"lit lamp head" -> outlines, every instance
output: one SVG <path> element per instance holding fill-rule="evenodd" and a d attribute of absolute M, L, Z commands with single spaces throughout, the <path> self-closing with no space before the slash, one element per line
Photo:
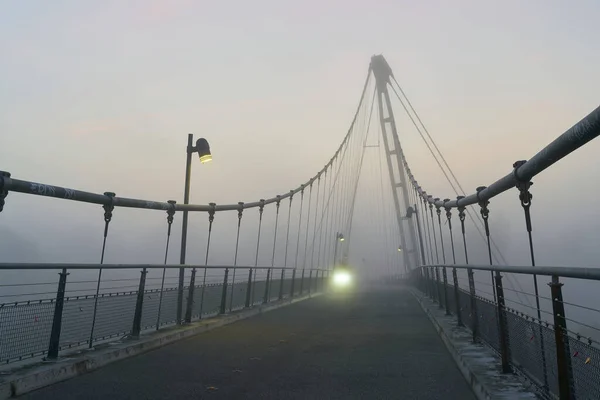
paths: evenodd
<path fill-rule="evenodd" d="M 341 242 L 343 242 L 345 239 L 343 235 L 344 234 L 338 233 L 338 240 Z"/>
<path fill-rule="evenodd" d="M 200 160 L 201 163 L 206 163 L 212 161 L 212 157 L 209 144 L 208 143 L 206 139 L 202 138 L 201 138 L 196 141 L 195 151 L 198 153 Z"/>
<path fill-rule="evenodd" d="M 402 252 L 402 248 L 399 246 L 397 250 L 399 251 L 397 252 Z"/>

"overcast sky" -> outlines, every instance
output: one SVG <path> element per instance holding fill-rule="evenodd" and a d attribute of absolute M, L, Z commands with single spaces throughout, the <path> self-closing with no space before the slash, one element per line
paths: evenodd
<path fill-rule="evenodd" d="M 599 3 L 593 0 L 572 2 L 539 0 L 491 2 L 469 1 L 295 1 L 210 2 L 174 0 L 86 2 L 54 1 L 0 2 L 0 169 L 11 172 L 13 177 L 98 192 L 113 191 L 119 196 L 182 201 L 186 137 L 189 132 L 208 138 L 214 154 L 214 163 L 193 166 L 192 203 L 252 201 L 287 191 L 308 179 L 328 161 L 348 128 L 356 107 L 371 55 L 383 54 L 463 185 L 469 192 L 508 173 L 514 161 L 530 157 L 598 105 L 600 54 L 597 50 Z M 599 143 L 595 141 L 535 179 L 533 213 L 539 264 L 553 265 L 597 265 L 600 211 L 583 200 L 598 197 L 597 180 Z M 103 224 L 101 208 L 10 194 L 0 220 L 2 258 L 12 261 L 97 261 Z M 110 262 L 159 262 L 162 250 L 147 243 L 163 243 L 164 214 L 122 210 L 112 225 L 117 238 L 108 257 Z M 491 217 L 509 262 L 528 264 L 525 230 L 516 192 L 512 191 L 491 203 Z M 397 110 L 400 138 L 413 171 L 427 191 L 441 197 L 454 197 L 409 121 Z M 191 250 L 193 261 L 201 260 L 201 251 Z"/>

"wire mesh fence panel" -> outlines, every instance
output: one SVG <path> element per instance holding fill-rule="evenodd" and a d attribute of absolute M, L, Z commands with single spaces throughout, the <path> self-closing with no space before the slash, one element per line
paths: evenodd
<path fill-rule="evenodd" d="M 160 296 L 160 290 L 148 290 L 144 292 L 142 312 L 141 325 L 141 330 L 152 328 L 156 326 Z"/>
<path fill-rule="evenodd" d="M 302 289 L 302 293 L 300 294 L 304 294 L 308 293 L 309 289 L 310 277 L 309 279 L 308 272 L 306 272 L 305 275 L 304 279 L 302 279 L 301 286 L 300 286 Z"/>
<path fill-rule="evenodd" d="M 160 320 L 160 325 L 166 325 L 175 323 L 177 318 L 178 288 L 169 288 L 163 290 L 161 307 Z"/>
<path fill-rule="evenodd" d="M 89 342 L 89 337 L 91 329 L 95 299 L 95 296 L 89 296 L 85 297 L 73 297 L 65 299 L 63 310 L 63 314 L 61 330 L 60 343 L 61 348 L 74 346 Z"/>
<path fill-rule="evenodd" d="M 573 373 L 574 387 L 575 396 L 579 399 L 600 399 L 600 350 L 591 344 L 586 343 L 573 337 L 569 337 L 570 351 L 570 356 Z"/>
<path fill-rule="evenodd" d="M 292 281 L 291 276 L 289 279 L 285 279 L 284 281 L 283 288 L 283 297 L 285 298 L 289 298 L 291 295 Z"/>
<path fill-rule="evenodd" d="M 230 290 L 233 291 L 229 295 L 232 300 L 229 308 L 233 311 L 241 309 L 245 307 L 245 302 L 246 298 L 247 288 L 248 287 L 247 282 L 242 281 L 234 284 Z"/>
<path fill-rule="evenodd" d="M 35 301 L 0 305 L 0 359 L 5 362 L 13 361 L 42 354 L 46 352 L 48 347 L 54 312 L 55 304 L 54 300 L 45 300 L 41 301 Z"/>
<path fill-rule="evenodd" d="M 275 301 L 278 299 L 279 295 L 279 290 L 281 286 L 280 276 L 275 277 L 277 278 L 271 280 L 269 288 L 269 301 Z"/>
<path fill-rule="evenodd" d="M 194 290 L 192 305 L 191 319 L 196 320 L 200 318 L 201 307 L 202 299 L 202 285 L 195 285 Z"/>
<path fill-rule="evenodd" d="M 264 298 L 264 294 L 266 283 L 266 281 L 262 280 L 254 282 L 253 287 L 253 294 L 252 292 L 253 299 L 253 303 L 254 305 L 262 303 Z"/>
<path fill-rule="evenodd" d="M 100 295 L 98 301 L 96 321 L 93 334 L 93 341 L 101 340 L 116 336 L 124 335 L 130 333 L 132 327 L 136 301 L 137 297 L 137 292 L 128 292 L 126 293 L 108 294 Z"/>
<path fill-rule="evenodd" d="M 477 313 L 479 332 L 479 337 L 499 353 L 501 352 L 499 338 L 498 313 L 496 304 L 480 298 L 477 298 Z"/>
<path fill-rule="evenodd" d="M 208 284 L 204 287 L 199 290 L 204 291 L 202 308 L 202 317 L 207 316 L 219 314 L 222 294 L 223 283 L 220 284 Z"/>
<path fill-rule="evenodd" d="M 312 286 L 311 292 L 315 292 L 315 293 L 321 290 L 321 272 L 319 271 L 313 273 Z"/>
<path fill-rule="evenodd" d="M 522 372 L 526 375 L 540 388 L 544 388 L 544 373 L 546 370 L 548 382 L 548 388 L 553 394 L 558 395 L 557 377 L 556 356 L 554 337 L 554 330 L 540 325 L 529 317 L 525 318 L 512 312 L 506 312 L 511 356 L 512 363 Z M 544 352 L 541 351 L 544 346 Z M 545 353 L 545 360 L 543 356 Z"/>

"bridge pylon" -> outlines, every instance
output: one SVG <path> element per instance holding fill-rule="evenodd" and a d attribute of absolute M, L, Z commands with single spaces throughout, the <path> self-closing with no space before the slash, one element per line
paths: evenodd
<path fill-rule="evenodd" d="M 411 206 L 407 185 L 408 181 L 404 165 L 404 156 L 398 135 L 396 124 L 387 86 L 391 84 L 390 79 L 393 75 L 392 70 L 383 55 L 374 55 L 371 59 L 370 68 L 376 80 L 377 99 L 381 129 L 392 191 L 399 230 L 405 270 L 407 271 L 418 266 L 419 262 L 415 229 L 410 219 L 406 216 L 408 207 Z M 408 236 L 405 234 L 408 229 Z"/>

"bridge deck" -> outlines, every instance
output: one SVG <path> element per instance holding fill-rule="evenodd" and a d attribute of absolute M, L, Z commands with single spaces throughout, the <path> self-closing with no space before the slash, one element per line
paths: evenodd
<path fill-rule="evenodd" d="M 431 324 L 410 293 L 402 289 L 387 289 L 380 291 L 361 292 L 343 297 L 319 297 L 254 317 L 112 365 L 89 374 L 22 396 L 27 399 L 132 399 L 199 398 L 232 399 L 240 398 L 269 399 L 475 399 L 470 389 Z"/>

